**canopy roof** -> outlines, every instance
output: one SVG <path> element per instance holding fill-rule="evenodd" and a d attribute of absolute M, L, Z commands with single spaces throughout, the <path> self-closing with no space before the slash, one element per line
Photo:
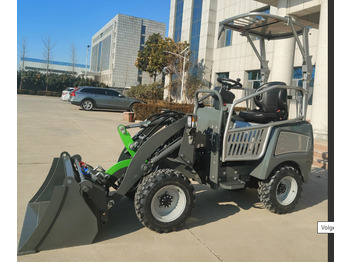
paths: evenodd
<path fill-rule="evenodd" d="M 294 37 L 293 28 L 298 35 L 301 35 L 305 26 L 295 21 L 294 17 L 288 16 L 282 17 L 270 14 L 259 12 L 252 12 L 233 17 L 225 20 L 219 23 L 220 29 L 219 38 L 224 29 L 229 29 L 240 32 L 244 34 L 248 33 L 254 36 L 261 37 L 268 40 L 289 38 L 290 37 Z"/>

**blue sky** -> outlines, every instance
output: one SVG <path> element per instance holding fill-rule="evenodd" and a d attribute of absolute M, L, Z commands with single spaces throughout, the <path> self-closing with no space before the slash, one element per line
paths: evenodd
<path fill-rule="evenodd" d="M 17 0 L 17 57 L 21 57 L 22 42 L 25 37 L 26 41 L 26 57 L 43 59 L 45 50 L 43 40 L 49 36 L 54 46 L 52 53 L 52 60 L 66 62 L 71 62 L 71 47 L 74 42 L 77 55 L 77 63 L 81 64 L 85 64 L 86 56 L 86 49 L 87 45 L 91 45 L 91 37 L 118 13 L 164 22 L 168 32 L 168 27 L 170 8 L 170 0 L 83 0 Z"/>

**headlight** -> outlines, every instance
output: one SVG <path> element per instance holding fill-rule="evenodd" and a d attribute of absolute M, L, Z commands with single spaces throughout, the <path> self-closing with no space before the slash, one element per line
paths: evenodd
<path fill-rule="evenodd" d="M 187 118 L 187 126 L 188 128 L 192 128 L 196 127 L 197 121 L 197 116 L 195 115 L 188 115 Z"/>

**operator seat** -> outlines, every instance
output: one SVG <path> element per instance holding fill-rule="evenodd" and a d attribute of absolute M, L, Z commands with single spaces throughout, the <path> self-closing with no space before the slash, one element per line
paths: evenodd
<path fill-rule="evenodd" d="M 239 117 L 243 119 L 247 122 L 264 123 L 275 121 L 287 120 L 288 118 L 287 92 L 287 89 L 281 88 L 277 88 L 261 94 L 254 97 L 254 101 L 258 109 L 243 111 L 239 112 Z M 270 87 L 274 85 L 281 85 L 286 86 L 286 83 L 282 82 L 267 82 L 262 85 L 258 88 L 256 92 L 260 91 L 263 89 Z"/>

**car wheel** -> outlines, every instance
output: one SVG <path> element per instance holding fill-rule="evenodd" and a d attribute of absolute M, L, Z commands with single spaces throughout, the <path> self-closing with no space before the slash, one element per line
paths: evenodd
<path fill-rule="evenodd" d="M 131 104 L 128 111 L 130 112 L 134 112 L 134 107 L 135 103 L 134 103 L 132 104 Z"/>
<path fill-rule="evenodd" d="M 86 110 L 87 111 L 91 111 L 94 107 L 93 101 L 88 99 L 84 100 L 81 104 L 82 109 Z"/>

